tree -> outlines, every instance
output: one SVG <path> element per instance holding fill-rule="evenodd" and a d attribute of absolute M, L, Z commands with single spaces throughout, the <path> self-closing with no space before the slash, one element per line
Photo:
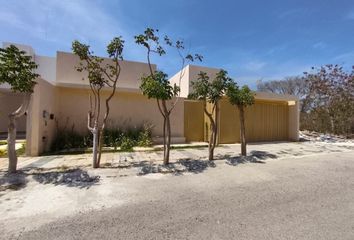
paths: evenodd
<path fill-rule="evenodd" d="M 353 133 L 354 129 L 354 69 L 350 72 L 345 71 L 342 66 L 338 65 L 329 64 L 318 68 L 312 68 L 312 72 L 304 72 L 304 78 L 309 85 L 309 94 L 308 98 L 310 103 L 308 114 L 309 114 L 309 121 L 313 121 L 313 130 L 339 134 L 344 134 L 348 135 Z"/>
<path fill-rule="evenodd" d="M 30 98 L 34 87 L 36 83 L 34 80 L 40 76 L 33 71 L 38 67 L 33 60 L 31 56 L 27 55 L 25 51 L 20 51 L 15 45 L 11 45 L 6 48 L 0 48 L 0 84 L 6 83 L 10 85 L 13 92 L 19 92 L 24 94 L 23 98 L 23 102 L 21 106 L 15 111 L 9 114 L 9 118 L 8 135 L 7 144 L 8 142 L 7 151 L 9 160 L 9 164 L 8 171 L 12 173 L 16 172 L 17 168 L 17 158 L 15 146 L 16 142 L 16 120 L 20 117 L 24 115 L 28 108 L 30 102 Z"/>
<path fill-rule="evenodd" d="M 115 37 L 107 46 L 107 54 L 111 61 L 110 63 L 103 64 L 104 59 L 100 57 L 93 55 L 89 45 L 82 44 L 78 41 L 74 41 L 72 44 L 72 51 L 79 57 L 81 61 L 79 65 L 76 69 L 80 72 L 84 71 L 88 73 L 88 78 L 91 91 L 93 98 L 93 105 L 92 102 L 92 97 L 90 94 L 90 109 L 88 113 L 88 123 L 87 127 L 93 136 L 93 167 L 97 169 L 100 165 L 100 162 L 104 138 L 103 137 L 107 121 L 110 111 L 110 100 L 112 99 L 116 92 L 117 85 L 121 71 L 121 67 L 120 63 L 123 59 L 124 40 L 120 37 Z M 102 92 L 106 87 L 110 92 L 105 99 L 105 113 L 102 121 L 100 121 L 101 113 L 101 104 Z"/>
<path fill-rule="evenodd" d="M 233 82 L 229 84 L 227 91 L 227 95 L 231 104 L 237 106 L 237 107 L 239 111 L 240 123 L 240 127 L 241 149 L 241 153 L 242 157 L 247 155 L 246 145 L 247 141 L 246 140 L 245 119 L 245 108 L 248 106 L 253 105 L 255 100 L 254 97 L 254 93 L 250 90 L 248 86 L 244 86 L 240 89 L 237 85 L 237 84 Z"/>
<path fill-rule="evenodd" d="M 210 80 L 210 77 L 204 72 L 200 72 L 196 81 L 192 81 L 192 85 L 193 91 L 189 96 L 189 98 L 198 100 L 202 100 L 204 104 L 204 112 L 207 116 L 210 122 L 210 127 L 211 133 L 209 137 L 209 142 L 208 146 L 209 152 L 209 159 L 211 162 L 214 158 L 214 150 L 217 144 L 218 129 L 219 115 L 219 102 L 222 98 L 226 92 L 228 86 L 231 81 L 227 74 L 227 71 L 221 69 L 216 75 L 214 79 Z M 211 110 L 208 110 L 207 103 L 212 104 Z"/>
<path fill-rule="evenodd" d="M 173 42 L 169 37 L 165 35 L 161 43 L 160 38 L 158 35 L 158 29 L 147 28 L 143 34 L 135 35 L 135 42 L 139 45 L 143 46 L 147 51 L 147 59 L 149 67 L 149 74 L 141 78 L 142 82 L 140 88 L 144 94 L 149 98 L 156 99 L 159 111 L 163 118 L 163 147 L 164 155 L 163 160 L 165 165 L 169 164 L 169 160 L 171 139 L 171 129 L 170 116 L 178 101 L 180 89 L 178 85 L 171 86 L 167 78 L 167 74 L 161 71 L 154 71 L 151 62 L 151 55 L 156 54 L 161 57 L 166 54 L 166 46 L 176 49 L 182 63 L 179 79 L 179 86 L 184 73 L 184 67 L 186 63 L 196 60 L 202 61 L 202 56 L 198 54 L 193 55 L 189 54 L 183 55 L 184 45 L 183 41 L 179 40 Z"/>
<path fill-rule="evenodd" d="M 286 94 L 293 95 L 298 97 L 300 101 L 300 111 L 301 113 L 305 113 L 308 108 L 309 103 L 309 99 L 307 98 L 309 91 L 309 85 L 305 78 L 304 78 L 300 76 L 297 76 L 293 77 L 285 77 L 284 79 L 280 80 L 274 80 L 265 82 L 261 81 L 257 81 L 257 87 L 258 91 L 269 92 L 279 94 Z"/>

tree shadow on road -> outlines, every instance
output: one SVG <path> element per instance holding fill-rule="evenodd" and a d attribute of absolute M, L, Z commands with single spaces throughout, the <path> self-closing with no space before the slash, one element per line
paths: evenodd
<path fill-rule="evenodd" d="M 226 164 L 233 166 L 236 166 L 240 164 L 249 163 L 255 163 L 264 164 L 266 163 L 265 160 L 270 159 L 274 159 L 278 158 L 278 156 L 274 154 L 264 151 L 251 151 L 249 155 L 247 156 L 243 156 L 227 157 L 226 160 Z"/>
<path fill-rule="evenodd" d="M 1 172 L 0 181 L 0 195 L 1 197 L 1 193 L 7 190 L 11 190 L 16 191 L 26 187 L 28 181 L 26 178 L 27 176 L 28 175 L 21 171 L 16 172 L 18 173 L 9 174 L 6 172 Z"/>
<path fill-rule="evenodd" d="M 137 165 L 134 165 L 142 168 L 140 170 L 137 175 L 143 175 L 155 173 L 160 173 L 164 174 L 171 173 L 178 176 L 183 174 L 186 173 L 191 173 L 198 174 L 203 172 L 210 167 L 214 168 L 216 166 L 214 162 L 214 161 L 199 160 L 195 160 L 188 158 L 184 159 L 181 159 L 174 163 L 171 163 L 167 165 L 157 164 L 152 163 L 154 162 L 146 162 L 148 161 L 141 162 Z"/>
<path fill-rule="evenodd" d="M 97 176 L 89 175 L 88 172 L 79 168 L 75 168 L 73 169 L 69 169 L 62 171 L 63 170 L 46 171 L 36 170 L 30 174 L 33 178 L 33 179 L 42 184 L 52 184 L 57 186 L 61 185 L 69 187 L 84 188 L 88 188 L 98 183 L 101 177 Z"/>
<path fill-rule="evenodd" d="M 95 185 L 99 182 L 100 178 L 99 176 L 93 176 L 89 175 L 87 171 L 78 168 L 72 169 L 63 169 L 57 168 L 44 170 L 39 168 L 35 169 L 31 169 L 10 174 L 6 172 L 0 172 L 0 196 L 4 194 L 8 190 L 19 190 L 26 187 L 30 177 L 39 183 L 44 184 L 52 184 L 57 186 L 60 185 L 69 187 L 84 188 L 88 188 Z"/>

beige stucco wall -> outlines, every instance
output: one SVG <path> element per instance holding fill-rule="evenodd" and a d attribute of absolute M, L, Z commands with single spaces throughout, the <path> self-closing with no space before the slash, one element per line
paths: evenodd
<path fill-rule="evenodd" d="M 153 136 L 162 136 L 162 129 L 163 119 L 158 109 L 156 101 L 157 100 L 149 99 L 138 92 L 125 92 L 119 91 L 111 101 L 110 105 L 111 109 L 109 117 L 109 127 L 137 127 L 142 126 L 145 122 L 153 125 Z M 61 128 L 65 127 L 70 128 L 74 125 L 74 129 L 79 132 L 87 132 L 87 113 L 89 109 L 89 101 L 90 89 L 67 88 L 61 87 L 58 90 L 58 97 L 61 101 L 58 101 L 58 112 L 57 117 Z M 184 136 L 183 112 L 184 108 L 183 99 L 180 99 L 171 116 L 172 137 L 179 138 Z M 105 110 L 103 99 L 107 97 L 108 93 L 107 91 L 102 93 L 102 117 Z"/>
<path fill-rule="evenodd" d="M 189 94 L 193 92 L 192 86 L 192 82 L 198 79 L 198 75 L 202 70 L 202 72 L 206 72 L 207 74 L 210 78 L 211 79 L 215 78 L 216 74 L 221 69 L 192 65 L 187 65 L 186 67 L 177 73 L 172 77 L 170 79 L 171 84 L 175 84 L 180 87 L 181 91 L 180 92 L 180 96 L 186 98 L 187 98 Z"/>
<path fill-rule="evenodd" d="M 34 89 L 34 93 L 32 94 L 31 103 L 29 109 L 28 119 L 27 124 L 27 149 L 26 147 L 27 154 L 34 156 L 38 155 L 44 152 L 49 151 L 51 143 L 55 136 L 56 124 L 55 118 L 53 119 L 50 118 L 50 114 L 54 114 L 54 118 L 57 113 L 57 104 L 60 99 L 57 93 L 57 88 L 48 82 L 41 79 L 37 79 L 37 84 Z"/>
<path fill-rule="evenodd" d="M 10 91 L 6 90 L 3 89 L 0 93 L 0 133 L 2 133 L 7 132 L 8 124 L 8 115 L 18 109 L 21 105 L 23 101 L 23 96 L 19 93 L 14 93 Z M 25 132 L 26 130 L 26 116 L 24 115 L 17 120 L 17 131 L 20 132 Z"/>
<path fill-rule="evenodd" d="M 88 85 L 87 74 L 78 72 L 75 68 L 75 66 L 79 66 L 80 61 L 78 57 L 72 53 L 62 52 L 57 52 L 57 61 L 56 82 L 58 86 L 67 86 L 84 85 Z M 118 88 L 123 89 L 132 89 L 136 90 L 140 88 L 141 78 L 143 74 L 149 74 L 149 69 L 148 64 L 139 62 L 129 61 L 120 61 L 121 68 L 121 72 L 118 83 Z M 102 64 L 112 63 L 111 59 L 106 59 Z M 156 70 L 156 65 L 152 65 L 153 70 Z"/>

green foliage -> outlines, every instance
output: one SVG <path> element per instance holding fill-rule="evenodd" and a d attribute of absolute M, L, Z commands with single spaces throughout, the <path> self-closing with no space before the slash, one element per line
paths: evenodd
<path fill-rule="evenodd" d="M 12 91 L 17 92 L 29 93 L 33 92 L 33 88 L 36 83 L 34 79 L 40 76 L 33 71 L 38 67 L 32 59 L 32 57 L 27 55 L 25 51 L 20 51 L 15 45 L 11 45 L 7 48 L 0 48 L 0 84 L 6 83 L 11 86 Z"/>
<path fill-rule="evenodd" d="M 121 129 L 117 128 L 113 128 L 111 129 L 105 129 L 104 132 L 104 142 L 105 146 L 112 147 L 115 149 L 113 150 L 117 150 L 121 143 L 121 139 L 124 137 L 124 133 Z"/>
<path fill-rule="evenodd" d="M 26 151 L 26 145 L 27 144 L 23 143 L 20 148 L 16 150 L 16 154 L 17 156 L 21 156 L 25 155 Z M 2 149 L 1 151 L 0 149 L 0 157 L 8 157 L 7 152 L 7 150 L 6 149 Z"/>
<path fill-rule="evenodd" d="M 235 82 L 229 84 L 228 88 L 226 93 L 228 97 L 231 104 L 238 106 L 243 106 L 245 107 L 254 104 L 255 99 L 254 98 L 254 94 L 249 88 L 247 85 L 245 85 L 241 88 L 239 88 Z"/>
<path fill-rule="evenodd" d="M 6 150 L 4 150 L 0 149 L 0 157 L 7 157 L 7 153 Z"/>
<path fill-rule="evenodd" d="M 121 149 L 121 151 L 132 151 L 134 146 L 136 145 L 136 141 L 135 141 L 132 139 L 126 136 L 124 136 L 121 141 L 120 147 Z"/>
<path fill-rule="evenodd" d="M 143 76 L 141 80 L 142 80 L 140 87 L 144 95 L 148 96 L 148 98 L 151 98 L 161 100 L 169 100 L 178 95 L 180 89 L 177 85 L 171 86 L 168 80 L 167 75 L 161 71 L 155 71 L 154 75 Z"/>
<path fill-rule="evenodd" d="M 120 37 L 116 37 L 108 44 L 107 49 L 108 56 L 112 59 L 115 64 L 102 64 L 104 60 L 103 58 L 93 55 L 93 51 L 90 51 L 90 46 L 82 43 L 76 40 L 72 44 L 72 49 L 75 54 L 80 58 L 81 62 L 76 68 L 78 72 L 86 71 L 88 74 L 88 79 L 92 87 L 99 89 L 106 85 L 110 86 L 118 79 L 114 79 L 117 77 L 120 68 L 117 68 L 116 64 L 119 65 L 118 61 L 123 59 L 122 55 L 124 47 L 124 40 Z"/>
<path fill-rule="evenodd" d="M 113 147 L 116 151 L 120 146 L 122 150 L 126 151 L 128 146 L 132 145 L 132 147 L 136 146 L 147 147 L 152 146 L 151 126 L 145 123 L 143 126 L 131 128 L 106 128 L 104 131 L 104 146 L 109 147 Z M 52 144 L 51 148 L 51 152 L 56 152 L 64 150 L 80 149 L 84 149 L 92 147 L 92 138 L 90 133 L 81 134 L 75 131 L 73 126 L 70 130 L 66 129 L 66 128 L 58 130 L 55 138 Z"/>
<path fill-rule="evenodd" d="M 216 75 L 215 79 L 210 80 L 210 78 L 205 72 L 201 72 L 198 74 L 198 78 L 196 81 L 192 81 L 193 93 L 191 93 L 188 97 L 192 99 L 200 100 L 204 100 L 210 103 L 216 104 L 214 103 L 216 103 L 222 98 L 226 91 L 229 85 L 232 80 L 230 77 L 228 77 L 227 71 L 223 70 L 220 70 Z"/>
<path fill-rule="evenodd" d="M 16 151 L 17 156 L 20 156 L 25 155 L 26 151 L 26 145 L 27 144 L 23 143 L 20 148 L 16 150 Z"/>
<path fill-rule="evenodd" d="M 152 146 L 153 143 L 152 140 L 151 126 L 145 125 L 144 126 L 143 131 L 140 131 L 139 134 L 137 142 L 137 145 L 141 147 L 148 147 Z"/>
<path fill-rule="evenodd" d="M 69 130 L 65 129 L 62 129 L 58 130 L 56 136 L 53 141 L 51 147 L 51 152 L 55 152 L 63 150 L 67 150 L 79 148 L 87 148 L 92 147 L 92 142 L 91 137 L 89 132 L 82 134 L 76 132 L 73 127 Z"/>
<path fill-rule="evenodd" d="M 134 142 L 134 146 L 136 146 L 147 147 L 152 145 L 151 126 L 147 124 L 144 124 L 144 125 L 140 127 L 128 128 L 120 129 L 122 128 L 114 128 L 106 129 L 104 133 L 104 142 L 105 146 L 110 147 L 114 147 L 115 151 L 120 146 L 121 146 L 124 139 L 128 138 Z"/>

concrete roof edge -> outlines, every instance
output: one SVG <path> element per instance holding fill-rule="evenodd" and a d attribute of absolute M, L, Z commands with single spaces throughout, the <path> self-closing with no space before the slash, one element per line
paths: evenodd
<path fill-rule="evenodd" d="M 268 100 L 285 101 L 299 101 L 299 99 L 297 96 L 293 95 L 284 94 L 280 94 L 265 92 L 261 92 L 257 91 L 256 90 L 255 95 L 256 93 L 255 98 L 261 100 Z"/>
<path fill-rule="evenodd" d="M 144 64 L 148 65 L 148 63 L 147 62 L 143 62 L 130 60 L 121 60 L 124 62 L 133 63 Z M 58 53 L 71 55 L 75 55 L 74 53 L 63 51 L 57 51 L 57 54 L 55 55 L 58 55 Z M 100 56 L 98 57 L 100 57 L 104 59 L 110 60 L 108 59 L 111 59 L 106 57 Z M 156 68 L 157 65 L 155 64 L 150 64 Z"/>

